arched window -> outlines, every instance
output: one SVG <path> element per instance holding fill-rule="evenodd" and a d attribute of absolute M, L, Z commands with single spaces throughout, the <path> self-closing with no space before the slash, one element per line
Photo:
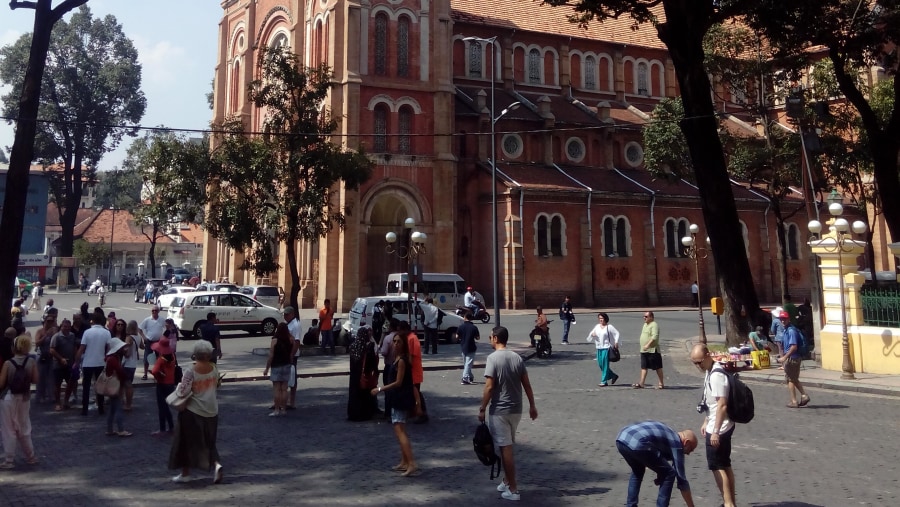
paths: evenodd
<path fill-rule="evenodd" d="M 381 76 L 386 75 L 387 69 L 387 41 L 388 19 L 387 15 L 383 13 L 378 13 L 375 18 L 375 68 L 375 74 Z"/>
<path fill-rule="evenodd" d="M 642 62 L 637 65 L 637 94 L 640 95 L 649 96 L 649 73 L 648 64 Z"/>
<path fill-rule="evenodd" d="M 687 248 L 682 244 L 681 239 L 687 235 L 689 225 L 687 220 L 683 218 L 680 219 L 668 218 L 665 223 L 666 243 L 666 257 L 672 258 L 687 257 Z"/>
<path fill-rule="evenodd" d="M 397 75 L 400 77 L 409 77 L 409 33 L 410 23 L 409 18 L 405 16 L 401 16 L 398 21 L 397 68 Z"/>
<path fill-rule="evenodd" d="M 531 84 L 541 84 L 542 80 L 541 71 L 541 54 L 539 50 L 535 48 L 530 50 L 528 54 L 528 82 Z"/>
<path fill-rule="evenodd" d="M 240 96 L 242 88 L 241 83 L 241 62 L 236 60 L 233 65 L 231 89 L 230 91 L 231 97 L 230 109 L 232 113 L 238 111 L 240 100 Z"/>
<path fill-rule="evenodd" d="M 540 215 L 537 220 L 537 242 L 536 240 L 537 248 L 537 256 L 546 257 L 549 255 L 548 240 L 547 242 L 548 234 L 548 218 L 544 215 Z"/>
<path fill-rule="evenodd" d="M 787 226 L 786 237 L 786 243 L 787 259 L 792 260 L 800 260 L 799 249 L 799 230 L 796 224 L 790 224 Z"/>
<path fill-rule="evenodd" d="M 630 248 L 629 247 L 629 229 L 627 219 L 623 217 L 619 217 L 616 222 L 616 249 L 618 257 L 628 257 Z"/>
<path fill-rule="evenodd" d="M 584 88 L 590 90 L 596 90 L 597 88 L 596 76 L 597 68 L 596 58 L 592 56 L 587 56 L 584 60 L 584 67 L 583 71 L 584 77 Z"/>
<path fill-rule="evenodd" d="M 473 42 L 469 42 L 469 52 L 468 73 L 469 77 L 478 78 L 482 78 L 482 59 L 483 49 L 480 43 Z"/>
<path fill-rule="evenodd" d="M 398 115 L 399 131 L 399 153 L 404 154 L 411 154 L 411 140 L 410 135 L 412 131 L 413 112 L 410 106 L 404 106 L 399 109 Z"/>
<path fill-rule="evenodd" d="M 603 221 L 604 256 L 609 257 L 630 257 L 630 229 L 627 218 L 623 217 L 614 217 L 606 216 Z"/>
<path fill-rule="evenodd" d="M 388 151 L 387 137 L 388 125 L 388 108 L 383 104 L 378 104 L 374 110 L 374 131 L 375 135 L 374 140 L 374 152 L 384 152 Z"/>
<path fill-rule="evenodd" d="M 565 240 L 565 223 L 562 215 L 556 214 L 548 216 L 546 213 L 540 213 L 535 222 L 535 255 L 542 257 L 548 257 L 555 256 L 560 257 L 566 255 Z"/>
<path fill-rule="evenodd" d="M 551 221 L 550 232 L 550 247 L 551 255 L 556 256 L 563 256 L 562 247 L 562 217 L 556 214 Z"/>

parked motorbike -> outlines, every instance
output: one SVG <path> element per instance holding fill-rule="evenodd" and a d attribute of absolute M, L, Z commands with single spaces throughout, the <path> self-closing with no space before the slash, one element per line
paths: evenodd
<path fill-rule="evenodd" d="M 491 318 L 490 314 L 480 302 L 478 302 L 478 308 L 476 312 L 472 315 L 472 320 L 479 320 L 483 323 L 488 323 Z M 470 309 L 464 306 L 457 305 L 455 313 L 457 316 L 464 317 L 465 313 L 471 311 Z"/>

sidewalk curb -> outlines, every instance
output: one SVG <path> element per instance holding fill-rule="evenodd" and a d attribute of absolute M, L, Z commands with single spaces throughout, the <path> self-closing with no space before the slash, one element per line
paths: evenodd
<path fill-rule="evenodd" d="M 853 384 L 854 381 L 840 381 L 809 379 L 804 380 L 801 372 L 801 381 L 804 387 L 810 387 L 829 390 L 863 394 L 869 394 L 896 397 L 900 397 L 900 389 L 868 385 Z M 755 374 L 741 376 L 742 381 L 785 385 L 785 381 L 783 375 L 780 376 L 771 374 Z"/>

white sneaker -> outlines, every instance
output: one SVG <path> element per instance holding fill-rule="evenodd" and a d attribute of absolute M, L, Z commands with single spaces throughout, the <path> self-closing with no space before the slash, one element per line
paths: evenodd
<path fill-rule="evenodd" d="M 505 482 L 501 481 L 501 483 L 496 487 L 497 491 L 502 493 L 508 491 L 508 486 Z"/>
<path fill-rule="evenodd" d="M 520 495 L 518 492 L 514 493 L 510 491 L 507 490 L 501 494 L 501 497 L 506 500 L 515 501 L 519 501 L 520 499 Z"/>
<path fill-rule="evenodd" d="M 181 474 L 171 478 L 172 482 L 179 483 L 187 483 L 191 481 L 191 480 L 190 476 L 185 476 Z"/>

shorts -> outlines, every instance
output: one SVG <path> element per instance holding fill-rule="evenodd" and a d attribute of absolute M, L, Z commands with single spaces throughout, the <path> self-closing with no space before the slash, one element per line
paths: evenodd
<path fill-rule="evenodd" d="M 292 366 L 290 365 L 286 365 L 282 366 L 272 367 L 270 371 L 270 382 L 288 382 Z"/>
<path fill-rule="evenodd" d="M 61 385 L 63 381 L 71 382 L 72 378 L 72 369 L 71 365 L 66 365 L 54 369 L 54 373 L 55 381 L 56 385 Z"/>
<path fill-rule="evenodd" d="M 394 408 L 391 408 L 391 421 L 393 424 L 402 423 L 406 423 L 408 416 L 408 411 Z"/>
<path fill-rule="evenodd" d="M 641 365 L 641 369 L 659 370 L 663 368 L 661 354 L 658 352 L 642 352 L 640 355 Z"/>
<path fill-rule="evenodd" d="M 516 414 L 491 414 L 488 418 L 488 425 L 492 435 L 494 443 L 497 447 L 504 447 L 509 446 L 515 443 L 515 433 L 518 425 L 522 417 L 522 413 Z"/>
<path fill-rule="evenodd" d="M 125 374 L 125 386 L 129 386 L 133 385 L 134 378 L 135 376 L 136 368 L 130 367 L 128 368 L 124 368 Z"/>
<path fill-rule="evenodd" d="M 723 470 L 731 467 L 732 436 L 735 428 L 733 427 L 726 432 L 719 435 L 719 448 L 714 448 L 710 443 L 711 433 L 706 433 L 706 456 L 709 470 Z"/>
<path fill-rule="evenodd" d="M 784 361 L 783 365 L 786 382 L 790 382 L 795 383 L 799 381 L 799 375 L 800 371 L 801 363 L 800 359 L 789 358 Z"/>

